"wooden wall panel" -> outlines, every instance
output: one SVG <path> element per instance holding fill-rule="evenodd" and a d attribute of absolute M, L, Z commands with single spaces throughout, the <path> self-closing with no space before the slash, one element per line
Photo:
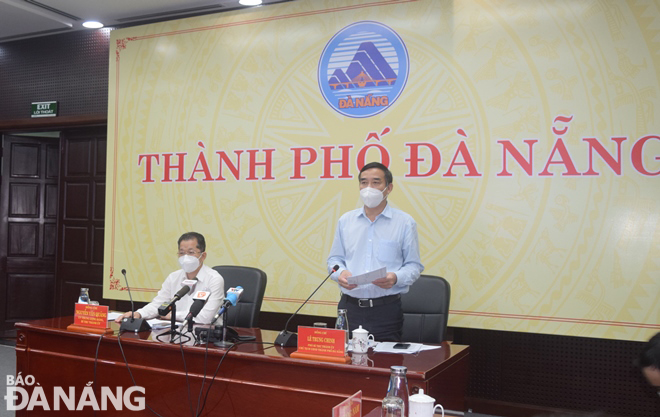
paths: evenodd
<path fill-rule="evenodd" d="M 12 183 L 9 188 L 9 197 L 10 201 L 9 212 L 9 216 L 28 217 L 35 218 L 39 216 L 39 193 L 40 184 L 30 184 Z"/>
<path fill-rule="evenodd" d="M 8 283 L 7 320 L 17 320 L 34 319 L 48 317 L 52 315 L 54 308 L 55 274 L 28 274 L 14 273 L 8 275 Z"/>
<path fill-rule="evenodd" d="M 65 159 L 66 161 L 64 174 L 66 178 L 77 177 L 88 177 L 92 174 L 91 169 L 95 161 L 92 157 L 92 142 L 81 140 L 72 140 L 66 144 L 65 151 Z"/>
<path fill-rule="evenodd" d="M 58 199 L 58 187 L 55 183 L 50 185 L 46 185 L 45 194 L 45 210 L 44 217 L 51 219 L 57 219 Z"/>
<path fill-rule="evenodd" d="M 90 263 L 89 252 L 89 248 L 88 231 L 87 227 L 81 226 L 64 225 L 62 231 L 62 251 L 61 264 L 71 264 L 75 263 L 80 264 L 86 264 Z"/>
<path fill-rule="evenodd" d="M 84 220 L 88 219 L 91 204 L 90 200 L 92 196 L 90 189 L 90 184 L 86 182 L 82 183 L 78 182 L 64 182 L 62 185 L 63 189 L 63 201 L 64 205 L 63 210 L 63 219 L 68 220 Z"/>
<path fill-rule="evenodd" d="M 94 227 L 93 231 L 92 242 L 92 257 L 91 262 L 92 264 L 102 266 L 104 257 L 104 227 Z"/>
<path fill-rule="evenodd" d="M 56 256 L 58 235 L 57 234 L 57 225 L 54 223 L 44 224 L 43 251 L 43 256 L 46 257 L 53 258 Z"/>
<path fill-rule="evenodd" d="M 39 178 L 40 174 L 40 165 L 35 163 L 35 161 L 40 161 L 40 146 L 37 144 L 13 144 L 10 148 L 9 156 L 10 172 L 10 176 L 13 178 Z"/>
<path fill-rule="evenodd" d="M 12 223 L 8 225 L 8 239 L 9 243 L 8 248 L 8 256 L 18 256 L 33 257 L 38 256 L 38 250 L 37 241 L 39 237 L 39 223 Z"/>

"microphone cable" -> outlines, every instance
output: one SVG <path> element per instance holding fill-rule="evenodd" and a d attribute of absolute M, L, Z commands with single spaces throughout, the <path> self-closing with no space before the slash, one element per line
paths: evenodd
<path fill-rule="evenodd" d="M 210 342 L 211 328 L 213 325 L 213 323 L 209 323 L 208 327 L 206 343 L 204 359 L 204 366 L 203 364 L 204 372 L 202 382 L 198 396 L 197 404 L 194 416 L 198 416 L 200 412 L 200 404 L 204 387 L 206 381 L 207 371 L 207 366 L 208 354 Z M 201 343 L 202 335 L 200 334 L 198 340 L 196 337 L 196 343 Z"/>
<path fill-rule="evenodd" d="M 233 348 L 243 344 L 251 344 L 272 345 L 272 347 L 277 346 L 272 342 L 267 342 L 245 341 L 239 341 L 234 344 L 228 348 L 222 356 L 218 364 L 205 395 L 204 400 L 202 404 L 202 407 L 196 417 L 201 417 L 207 401 L 212 385 L 216 378 L 219 371 L 221 365 L 229 353 Z"/>
<path fill-rule="evenodd" d="M 134 386 L 138 387 L 126 358 L 121 342 L 121 330 L 117 335 L 118 344 L 125 364 L 129 374 Z M 159 417 L 163 417 L 149 406 L 146 401 L 146 395 L 145 397 L 145 407 L 154 414 Z"/>
<path fill-rule="evenodd" d="M 96 385 L 97 367 L 98 357 L 100 345 L 103 338 L 104 334 L 100 334 L 99 340 L 97 344 L 95 353 L 93 370 L 93 374 L 92 389 L 95 397 L 96 399 Z M 96 416 L 96 408 L 95 410 L 93 406 L 93 415 Z"/>
<path fill-rule="evenodd" d="M 189 374 L 187 368 L 183 347 L 183 345 L 191 340 L 191 337 L 183 333 L 184 329 L 182 327 L 181 331 L 175 333 L 171 335 L 170 343 L 176 343 L 178 338 L 178 343 L 180 347 L 186 381 L 187 391 L 189 404 L 190 408 L 191 416 L 194 417 L 191 394 L 191 387 L 189 379 Z M 164 333 L 156 336 L 156 339 L 158 342 L 167 343 L 159 339 L 164 336 L 168 333 Z M 183 338 L 187 338 L 184 340 Z"/>
<path fill-rule="evenodd" d="M 186 343 L 184 342 L 180 342 L 179 344 L 182 357 L 184 370 L 186 379 L 187 391 L 190 409 L 191 415 L 191 417 L 195 417 L 193 410 L 191 395 L 191 388 L 189 379 L 189 375 L 187 369 L 185 357 L 183 347 L 183 343 Z M 188 338 L 189 342 L 190 338 Z"/>

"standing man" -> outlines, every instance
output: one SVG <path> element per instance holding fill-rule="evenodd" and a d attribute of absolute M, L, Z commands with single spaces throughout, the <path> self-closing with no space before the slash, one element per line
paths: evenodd
<path fill-rule="evenodd" d="M 646 378 L 650 385 L 654 387 L 660 396 L 660 333 L 658 333 L 650 339 L 645 345 L 641 353 L 638 361 L 643 374 Z"/>
<path fill-rule="evenodd" d="M 387 199 L 393 188 L 393 174 L 382 163 L 372 162 L 362 168 L 359 175 L 360 196 L 364 206 L 346 213 L 339 219 L 332 247 L 327 261 L 329 272 L 335 264 L 340 266 L 339 270 L 332 275 L 332 279 L 338 282 L 342 296 L 337 308 L 347 309 L 349 328 L 351 332 L 360 325 L 374 335 L 377 341 L 399 341 L 402 335 L 403 315 L 401 304 L 401 294 L 408 292 L 409 287 L 417 280 L 424 268 L 420 260 L 418 236 L 415 222 L 411 216 L 389 205 Z M 376 270 L 386 266 L 386 275 L 368 284 L 358 286 L 347 282 L 348 277 Z"/>
<path fill-rule="evenodd" d="M 189 232 L 183 234 L 178 241 L 178 262 L 182 269 L 172 272 L 166 279 L 157 295 L 149 304 L 135 312 L 135 317 L 150 319 L 158 317 L 158 309 L 160 305 L 172 299 L 175 294 L 182 288 L 183 281 L 187 279 L 197 281 L 193 289 L 176 302 L 176 320 L 183 321 L 188 313 L 193 302 L 193 294 L 198 291 L 210 291 L 210 296 L 201 311 L 195 319 L 196 324 L 209 324 L 220 306 L 224 297 L 224 281 L 221 275 L 213 269 L 203 264 L 207 255 L 205 251 L 206 245 L 204 236 L 195 232 Z M 124 317 L 131 317 L 130 311 L 115 319 L 119 324 Z M 161 318 L 170 319 L 169 315 Z"/>

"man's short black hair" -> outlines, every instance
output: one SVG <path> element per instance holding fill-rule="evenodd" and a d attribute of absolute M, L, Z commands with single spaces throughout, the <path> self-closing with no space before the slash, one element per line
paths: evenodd
<path fill-rule="evenodd" d="M 660 369 L 660 332 L 654 336 L 645 344 L 643 349 L 638 360 L 638 367 L 645 368 L 651 366 Z"/>
<path fill-rule="evenodd" d="M 197 247 L 200 251 L 201 252 L 205 252 L 206 245 L 204 236 L 202 234 L 195 232 L 188 232 L 181 235 L 181 236 L 178 240 L 177 248 L 178 247 L 180 247 L 180 243 L 183 241 L 191 240 L 196 239 L 197 243 Z"/>
<path fill-rule="evenodd" d="M 375 168 L 379 169 L 384 172 L 385 180 L 387 185 L 391 184 L 393 181 L 393 177 L 391 172 L 386 166 L 381 163 L 377 162 L 372 162 L 363 166 L 358 177 L 358 180 L 361 180 L 361 173 L 369 169 Z"/>

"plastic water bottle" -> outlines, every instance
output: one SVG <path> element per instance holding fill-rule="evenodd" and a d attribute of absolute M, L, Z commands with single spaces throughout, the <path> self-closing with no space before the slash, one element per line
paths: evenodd
<path fill-rule="evenodd" d="M 347 316 L 347 310 L 345 309 L 338 309 L 338 314 L 335 326 L 335 329 L 341 329 L 346 331 L 345 344 L 347 346 L 348 346 L 349 336 L 349 328 Z"/>
<path fill-rule="evenodd" d="M 406 374 L 408 369 L 404 366 L 391 366 L 391 375 L 387 394 L 382 402 L 381 417 L 406 417 L 408 410 L 408 387 Z"/>
<path fill-rule="evenodd" d="M 89 304 L 90 300 L 89 293 L 89 289 L 87 288 L 81 288 L 80 294 L 79 296 L 78 303 L 83 304 Z"/>

